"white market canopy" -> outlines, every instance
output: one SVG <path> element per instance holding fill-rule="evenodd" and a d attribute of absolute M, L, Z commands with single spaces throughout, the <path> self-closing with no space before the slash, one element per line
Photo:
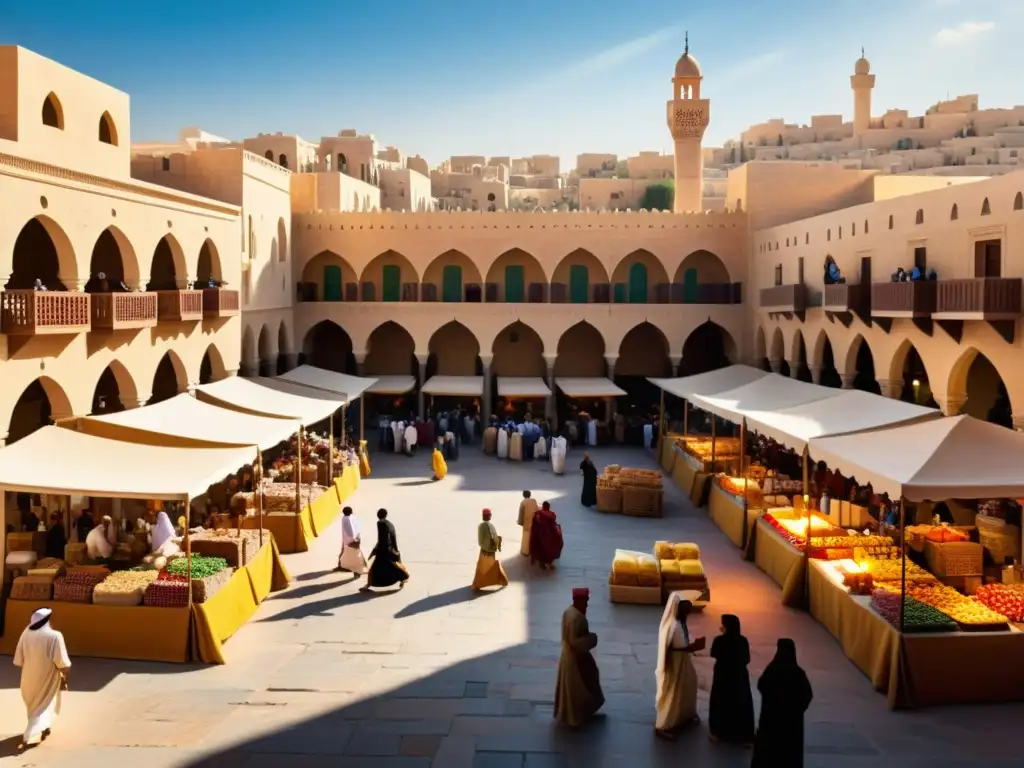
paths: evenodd
<path fill-rule="evenodd" d="M 746 413 L 747 426 L 799 452 L 814 438 L 849 434 L 938 418 L 942 415 L 940 411 L 857 390 L 833 390 L 834 396 L 777 411 L 755 411 Z"/>
<path fill-rule="evenodd" d="M 83 417 L 78 420 L 78 430 L 99 437 L 173 447 L 230 446 L 254 446 L 264 449 L 269 449 L 290 438 L 299 428 L 298 421 L 269 417 L 257 416 L 202 402 L 187 394 L 181 394 L 160 403 L 107 415 Z"/>
<path fill-rule="evenodd" d="M 350 402 L 356 400 L 363 392 L 368 390 L 378 379 L 348 375 L 309 365 L 302 365 L 275 378 L 276 381 L 282 381 L 331 392 L 342 395 Z"/>
<path fill-rule="evenodd" d="M 690 376 L 674 378 L 648 378 L 650 382 L 667 392 L 681 398 L 688 399 L 696 395 L 711 396 L 741 387 L 765 377 L 768 373 L 760 369 L 744 365 L 732 365 L 717 370 Z"/>
<path fill-rule="evenodd" d="M 251 378 L 232 377 L 196 387 L 196 395 L 200 400 L 251 414 L 296 420 L 307 426 L 326 419 L 347 403 L 345 396 L 296 384 L 265 378 Z"/>
<path fill-rule="evenodd" d="M 556 386 L 569 398 L 602 398 L 624 396 L 626 392 L 609 379 L 601 377 L 587 378 L 560 377 L 556 379 Z"/>
<path fill-rule="evenodd" d="M 182 500 L 204 494 L 210 486 L 241 467 L 252 463 L 253 453 L 250 447 L 212 448 L 174 448 L 143 445 L 96 437 L 58 426 L 46 426 L 0 451 L 0 488 L 31 493 L 126 498 Z"/>
<path fill-rule="evenodd" d="M 502 397 L 516 397 L 537 398 L 550 396 L 551 391 L 543 379 L 539 377 L 503 377 L 499 376 L 497 380 L 498 395 Z"/>
<path fill-rule="evenodd" d="M 836 396 L 836 389 L 802 382 L 775 374 L 768 374 L 752 382 L 734 389 L 711 395 L 692 395 L 690 399 L 694 406 L 736 423 L 742 421 L 743 417 L 756 412 L 765 412 L 781 410 Z"/>
<path fill-rule="evenodd" d="M 409 375 L 384 375 L 375 377 L 375 382 L 364 391 L 369 394 L 393 395 L 404 394 L 414 389 L 416 385 L 416 377 Z"/>
<path fill-rule="evenodd" d="M 891 499 L 905 498 L 913 502 L 955 499 L 1024 498 L 1024 434 L 967 416 L 956 416 L 880 431 L 815 439 L 809 443 L 813 457 L 839 470 L 846 476 L 855 478 L 859 484 L 871 484 L 876 493 L 888 493 Z"/>
<path fill-rule="evenodd" d="M 434 376 L 425 382 L 421 390 L 424 394 L 446 396 L 481 397 L 483 393 L 483 376 Z"/>

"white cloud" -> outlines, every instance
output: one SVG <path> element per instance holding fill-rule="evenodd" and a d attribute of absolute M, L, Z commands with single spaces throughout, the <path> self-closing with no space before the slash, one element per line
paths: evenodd
<path fill-rule="evenodd" d="M 935 36 L 935 41 L 940 45 L 963 45 L 995 29 L 996 24 L 992 21 L 965 21 L 953 27 L 941 29 Z"/>
<path fill-rule="evenodd" d="M 734 82 L 758 75 L 786 56 L 787 52 L 783 50 L 777 50 L 740 61 L 725 71 L 715 79 L 717 83 L 723 83 Z"/>
<path fill-rule="evenodd" d="M 552 78 L 561 81 L 582 79 L 607 70 L 613 69 L 629 61 L 636 59 L 678 37 L 684 29 L 679 25 L 665 28 L 657 32 L 618 44 L 596 54 L 577 61 Z"/>

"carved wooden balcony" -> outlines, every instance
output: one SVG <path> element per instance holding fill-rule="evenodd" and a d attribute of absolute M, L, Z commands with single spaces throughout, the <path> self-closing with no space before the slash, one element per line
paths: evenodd
<path fill-rule="evenodd" d="M 825 286 L 822 305 L 825 312 L 830 319 L 836 317 L 848 328 L 854 315 L 870 325 L 871 292 L 867 286 L 856 284 L 834 284 Z"/>
<path fill-rule="evenodd" d="M 184 289 L 169 291 L 158 291 L 158 321 L 162 323 L 166 322 L 175 323 L 199 321 L 203 319 L 203 290 Z"/>
<path fill-rule="evenodd" d="M 802 316 L 807 307 L 807 292 L 805 284 L 790 284 L 761 289 L 760 294 L 760 301 L 761 309 L 771 313 L 777 313 Z"/>
<path fill-rule="evenodd" d="M 1024 285 L 1021 278 L 972 278 L 937 281 L 936 286 L 935 312 L 932 316 L 958 343 L 962 334 L 963 321 L 987 321 L 1008 341 L 1012 342 L 1016 322 L 1022 315 L 1022 297 L 1024 293 Z"/>
<path fill-rule="evenodd" d="M 74 334 L 89 331 L 91 326 L 90 294 L 75 292 L 37 291 L 30 289 L 5 290 L 0 297 L 0 329 L 5 334 L 26 336 L 39 335 Z"/>
<path fill-rule="evenodd" d="M 155 326 L 158 321 L 158 297 L 156 293 L 137 292 L 139 293 L 91 293 L 92 331 L 103 330 L 112 331 L 141 329 Z"/>
<path fill-rule="evenodd" d="M 936 306 L 936 281 L 919 280 L 917 281 L 873 283 L 871 287 L 871 317 L 888 333 L 894 319 L 910 319 L 924 333 L 931 336 L 932 316 Z"/>
<path fill-rule="evenodd" d="M 207 288 L 202 291 L 203 316 L 207 318 L 223 318 L 236 316 L 240 313 L 239 293 L 235 290 L 219 288 Z"/>

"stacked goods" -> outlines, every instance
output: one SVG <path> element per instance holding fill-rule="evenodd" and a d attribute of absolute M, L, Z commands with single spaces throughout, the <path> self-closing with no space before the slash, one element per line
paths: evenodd
<path fill-rule="evenodd" d="M 974 596 L 977 601 L 988 608 L 1006 617 L 1012 622 L 1024 622 L 1024 584 L 992 584 L 977 588 Z"/>
<path fill-rule="evenodd" d="M 630 586 L 634 587 L 639 586 L 638 577 L 638 557 L 639 553 L 616 549 L 613 561 L 612 570 L 612 584 L 620 586 Z"/>
<path fill-rule="evenodd" d="M 622 490 L 617 481 L 618 477 L 616 473 L 610 471 L 612 467 L 606 467 L 605 474 L 598 477 L 597 492 L 597 509 L 602 512 L 620 513 L 622 509 Z"/>
<path fill-rule="evenodd" d="M 95 587 L 109 575 L 108 569 L 83 568 L 71 568 L 66 575 L 55 579 L 53 583 L 53 600 L 60 602 L 91 603 Z"/>
<path fill-rule="evenodd" d="M 925 542 L 924 552 L 929 569 L 939 577 L 964 577 L 981 576 L 983 571 L 984 551 L 981 544 L 961 540 L 942 543 L 929 540 Z"/>
<path fill-rule="evenodd" d="M 230 580 L 233 572 L 228 566 L 227 561 L 220 557 L 208 557 L 194 554 L 191 558 L 192 593 L 193 602 L 202 603 L 209 599 Z M 168 564 L 166 572 L 161 572 L 159 578 L 174 581 L 184 581 L 188 579 L 189 567 L 187 558 L 179 558 Z"/>
<path fill-rule="evenodd" d="M 984 549 L 988 551 L 993 561 L 997 563 L 1004 563 L 1008 559 L 1020 560 L 1021 554 L 1021 531 L 1019 527 L 1010 524 L 1001 518 L 979 512 L 975 519 L 980 543 Z M 983 509 L 991 509 L 991 505 L 985 505 Z"/>
<path fill-rule="evenodd" d="M 904 597 L 904 631 L 911 632 L 956 631 L 958 625 L 942 612 L 911 597 Z M 891 624 L 898 628 L 900 624 L 900 595 L 878 588 L 872 594 L 872 608 Z"/>
<path fill-rule="evenodd" d="M 157 579 L 158 572 L 154 570 L 128 570 L 113 573 L 96 586 L 93 592 L 93 603 L 99 605 L 136 606 L 142 604 L 146 588 Z"/>
<path fill-rule="evenodd" d="M 598 479 L 598 508 L 602 511 L 622 512 L 623 514 L 645 516 L 661 516 L 663 503 L 662 473 L 658 470 L 623 468 L 617 465 L 609 465 Z"/>
<path fill-rule="evenodd" d="M 844 581 L 844 585 L 848 588 L 851 594 L 862 595 L 868 595 L 872 593 L 874 586 L 874 580 L 870 571 L 866 569 L 858 567 L 854 567 L 844 571 L 843 577 Z"/>
<path fill-rule="evenodd" d="M 868 559 L 864 562 L 874 581 L 879 582 L 902 582 L 903 568 L 901 561 L 897 559 Z M 906 581 L 908 585 L 935 585 L 939 582 L 935 577 L 908 559 L 906 565 Z"/>
<path fill-rule="evenodd" d="M 691 543 L 672 543 L 658 540 L 655 544 L 655 555 L 660 565 L 663 595 L 676 591 L 694 591 L 700 593 L 701 600 L 709 600 L 708 582 L 700 556 L 699 546 Z"/>
<path fill-rule="evenodd" d="M 834 560 L 849 559 L 853 558 L 855 549 L 878 547 L 886 548 L 894 546 L 891 537 L 871 535 L 860 535 L 848 536 L 812 536 L 810 540 L 810 557 L 817 559 Z"/>
<path fill-rule="evenodd" d="M 49 576 L 30 575 L 17 577 L 13 581 L 10 598 L 14 600 L 48 601 L 52 599 L 54 578 Z"/>
<path fill-rule="evenodd" d="M 714 442 L 714 449 L 712 449 L 712 439 L 704 437 L 686 437 L 676 440 L 679 447 L 686 453 L 704 463 L 710 462 L 713 452 L 716 461 L 723 459 L 736 458 L 740 453 L 740 444 L 738 438 L 717 438 Z"/>
<path fill-rule="evenodd" d="M 192 535 L 191 540 L 191 550 L 194 555 L 223 558 L 230 567 L 240 567 L 245 565 L 258 553 L 260 546 L 259 539 L 260 535 L 258 530 L 204 530 Z"/>
<path fill-rule="evenodd" d="M 298 512 L 295 508 L 295 486 L 291 483 L 265 483 L 263 487 L 264 497 L 264 513 L 281 512 Z M 325 491 L 323 486 L 303 484 L 300 487 L 300 496 L 302 508 L 308 506 L 318 499 Z"/>
<path fill-rule="evenodd" d="M 970 540 L 969 534 L 959 529 L 945 525 L 932 525 L 920 524 L 905 527 L 908 538 L 921 538 L 938 543 L 968 541 Z"/>
<path fill-rule="evenodd" d="M 854 559 L 859 561 L 868 559 L 873 560 L 898 560 L 900 557 L 900 550 L 898 547 L 881 544 L 883 545 L 861 546 L 859 545 L 854 548 Z"/>
<path fill-rule="evenodd" d="M 189 591 L 189 585 L 183 580 L 179 581 L 159 578 L 151 583 L 146 588 L 143 599 L 143 604 L 152 607 L 164 607 L 171 608 L 184 607 L 188 605 Z"/>
<path fill-rule="evenodd" d="M 975 630 L 1006 629 L 1006 617 L 992 610 L 976 600 L 966 597 L 951 587 L 944 585 L 913 585 L 908 584 L 905 594 L 940 611 L 955 621 L 962 630 Z M 885 582 L 878 585 L 880 588 L 898 595 L 901 589 L 900 584 L 895 582 Z"/>

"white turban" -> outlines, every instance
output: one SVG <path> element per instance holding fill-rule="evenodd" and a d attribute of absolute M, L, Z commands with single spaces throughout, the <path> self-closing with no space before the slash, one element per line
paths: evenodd
<path fill-rule="evenodd" d="M 29 624 L 30 628 L 36 628 L 36 625 L 43 622 L 51 616 L 52 612 L 50 608 L 45 607 L 37 610 L 32 614 Z"/>

